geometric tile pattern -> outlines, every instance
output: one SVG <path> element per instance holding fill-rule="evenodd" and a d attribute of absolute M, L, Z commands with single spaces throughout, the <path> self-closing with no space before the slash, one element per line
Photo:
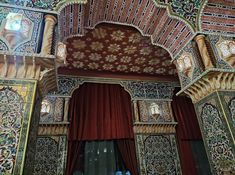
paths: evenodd
<path fill-rule="evenodd" d="M 27 141 L 31 116 L 31 112 L 33 109 L 34 100 L 34 96 L 36 92 L 36 81 L 30 80 L 0 80 L 0 86 L 1 92 L 0 96 L 1 100 L 0 109 L 0 121 L 1 125 L 0 132 L 0 168 L 0 172 L 7 171 L 3 174 L 19 174 L 23 171 L 26 148 Z"/>
<path fill-rule="evenodd" d="M 178 86 L 178 83 L 174 82 L 156 82 L 136 81 L 112 81 L 112 83 L 120 84 L 127 91 L 128 91 L 132 99 L 138 100 L 153 99 L 151 100 L 162 99 L 168 100 L 172 99 L 173 93 L 174 88 Z M 89 81 L 84 78 L 67 76 L 59 76 L 58 79 L 58 87 L 59 91 L 55 94 L 62 96 L 72 96 L 73 91 L 77 88 L 82 84 L 86 82 L 93 82 Z M 99 80 L 92 81 L 97 83 Z"/>
<path fill-rule="evenodd" d="M 67 142 L 66 136 L 44 136 L 46 137 L 39 136 L 38 138 L 37 136 L 37 141 L 35 159 L 35 163 L 34 168 L 33 175 L 63 175 L 65 170 L 66 160 L 67 150 L 66 152 Z"/>
<path fill-rule="evenodd" d="M 157 75 L 172 75 L 176 76 L 176 72 L 175 65 L 171 62 L 171 58 L 169 54 L 166 50 L 161 48 L 157 46 L 152 45 L 151 41 L 148 37 L 144 37 L 135 29 L 131 27 L 115 25 L 106 24 L 102 24 L 91 30 L 85 30 L 85 37 L 76 37 L 67 39 L 68 57 L 67 55 L 68 64 L 66 67 L 75 71 L 79 70 L 118 73 L 146 74 Z"/>
<path fill-rule="evenodd" d="M 140 166 L 140 174 L 153 175 L 161 175 L 165 174 L 170 175 L 182 175 L 181 171 L 179 158 L 177 148 L 175 137 L 174 135 L 138 135 L 140 134 L 136 135 L 136 144 Z"/>

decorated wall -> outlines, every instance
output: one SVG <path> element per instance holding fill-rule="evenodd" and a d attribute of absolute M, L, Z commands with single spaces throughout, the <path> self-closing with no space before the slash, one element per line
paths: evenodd
<path fill-rule="evenodd" d="M 207 153 L 211 167 L 212 173 L 215 174 L 221 174 L 224 170 L 228 169 L 234 172 L 235 152 L 235 146 L 233 142 L 234 140 L 234 127 L 233 123 L 234 123 L 233 113 L 231 113 L 234 109 L 234 102 L 233 104 L 234 96 L 234 92 L 215 92 L 203 99 L 199 102 L 195 104 L 195 107 L 200 125 L 204 140 Z"/>
<path fill-rule="evenodd" d="M 19 9 L 15 8 L 5 7 L 1 6 L 0 9 L 1 13 L 0 18 L 0 33 L 1 31 L 0 40 L 0 51 L 18 52 L 21 53 L 37 53 L 40 43 L 40 37 L 42 30 L 43 13 L 41 12 L 32 11 Z"/>
<path fill-rule="evenodd" d="M 35 161 L 34 156 L 36 152 L 36 140 L 38 132 L 39 122 L 40 117 L 41 101 L 40 94 L 38 90 L 35 97 L 35 102 L 34 104 L 33 111 L 30 123 L 28 140 L 29 140 L 28 144 L 27 145 L 27 149 L 26 153 L 24 169 L 23 174 L 31 174 L 32 171 L 33 173 L 34 165 L 35 164 L 34 161 Z"/>
<path fill-rule="evenodd" d="M 178 154 L 175 137 L 174 135 L 136 135 L 136 140 L 140 166 L 140 174 L 143 175 L 159 175 L 163 174 L 172 175 L 177 175 L 181 174 L 179 157 Z"/>
<path fill-rule="evenodd" d="M 41 108 L 40 117 L 38 115 L 39 123 L 39 127 L 36 138 L 35 136 L 36 141 L 35 154 L 33 155 L 34 163 L 32 171 L 34 175 L 63 175 L 65 172 L 66 163 L 67 155 L 67 133 L 68 123 L 64 119 L 64 114 L 65 98 L 58 96 L 52 96 L 48 95 L 43 98 L 40 104 Z"/>
<path fill-rule="evenodd" d="M 66 116 L 68 108 L 68 100 L 75 89 L 85 82 L 115 83 L 123 86 L 129 93 L 133 101 L 133 110 L 135 114 L 134 133 L 135 131 L 137 155 L 140 165 L 141 174 L 155 174 L 158 172 L 176 174 L 181 174 L 180 164 L 175 137 L 175 127 L 177 123 L 174 120 L 171 109 L 170 104 L 174 88 L 179 85 L 174 82 L 158 82 L 115 80 L 97 79 L 66 76 L 58 76 L 58 83 L 59 87 L 57 92 L 53 92 L 42 100 L 42 107 L 37 142 L 37 148 L 35 158 L 34 174 L 44 174 L 46 168 L 49 174 L 58 174 L 58 167 L 61 167 L 62 172 L 64 164 L 60 160 L 66 160 L 66 156 L 59 151 L 61 137 L 66 138 L 68 119 Z M 49 161 L 50 157 L 54 157 L 59 157 L 59 161 Z M 151 109 L 160 113 L 156 115 L 151 113 Z M 66 148 L 63 146 L 63 152 L 66 153 Z"/>
<path fill-rule="evenodd" d="M 217 71 L 233 71 L 235 66 L 235 40 L 231 37 L 224 35 L 209 34 L 205 36 L 205 45 L 199 44 L 199 45 L 194 41 L 189 42 L 179 54 L 175 59 L 175 64 L 176 64 L 181 85 L 182 88 L 188 85 L 195 80 L 199 78 L 206 70 Z M 207 67 L 205 66 L 206 62 L 203 62 L 203 57 L 208 63 Z"/>
<path fill-rule="evenodd" d="M 31 118 L 32 113 L 34 104 L 34 100 L 36 91 L 36 81 L 17 80 L 0 80 L 0 131 L 1 129 L 0 138 L 0 172 L 7 174 L 22 174 L 25 161 L 26 147 L 30 140 L 28 140 L 28 135 Z"/>
<path fill-rule="evenodd" d="M 33 171 L 33 175 L 64 175 L 66 163 L 67 155 L 66 149 L 67 145 L 67 141 L 66 136 L 55 136 L 49 135 L 47 136 L 38 136 L 37 139 L 35 159 L 34 169 Z"/>

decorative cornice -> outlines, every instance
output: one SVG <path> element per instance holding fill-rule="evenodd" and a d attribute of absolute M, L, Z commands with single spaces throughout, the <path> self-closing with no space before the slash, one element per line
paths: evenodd
<path fill-rule="evenodd" d="M 69 122 L 63 122 L 61 123 L 51 123 L 43 124 L 39 124 L 38 133 L 38 135 L 67 135 L 68 130 Z"/>
<path fill-rule="evenodd" d="M 78 86 L 84 83 L 84 82 L 103 83 L 115 84 L 119 84 L 124 87 L 127 92 L 129 92 L 130 96 L 131 96 L 132 100 L 143 99 L 158 99 L 158 100 L 162 99 L 166 100 L 171 98 L 172 97 L 174 88 L 179 86 L 178 82 L 163 82 L 153 81 L 123 80 L 119 79 L 99 78 L 84 77 L 64 76 L 58 76 L 58 92 L 55 92 L 56 95 L 67 97 L 71 97 L 74 90 L 80 87 Z"/>
<path fill-rule="evenodd" d="M 235 70 L 228 71 L 226 70 L 221 71 L 215 69 L 211 69 L 204 72 L 204 73 L 191 83 L 180 91 L 177 95 L 183 93 L 187 94 L 192 100 L 194 104 L 207 96 L 212 93 L 216 91 L 224 90 L 225 91 L 234 91 L 235 89 Z"/>
<path fill-rule="evenodd" d="M 177 124 L 177 122 L 169 122 L 159 123 L 143 122 L 135 122 L 133 127 L 135 135 L 136 134 L 169 134 L 174 133 L 176 132 L 175 128 Z"/>
<path fill-rule="evenodd" d="M 38 80 L 39 82 L 39 89 L 43 96 L 47 94 L 49 91 L 56 90 L 57 88 L 57 76 L 56 67 L 58 63 L 56 62 L 57 58 L 56 57 L 52 55 L 48 55 L 44 56 L 40 54 L 24 54 L 26 55 L 16 53 L 14 54 L 10 52 L 0 52 L 0 78 L 5 79 L 16 79 L 34 80 Z"/>

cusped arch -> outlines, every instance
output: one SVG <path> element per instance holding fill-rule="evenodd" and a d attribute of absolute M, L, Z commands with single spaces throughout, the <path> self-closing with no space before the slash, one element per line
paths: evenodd
<path fill-rule="evenodd" d="M 84 35 L 84 29 L 92 29 L 98 24 L 103 22 L 107 23 L 111 23 L 131 26 L 136 28 L 144 36 L 149 36 L 153 44 L 161 47 L 168 51 L 172 57 L 177 55 L 184 46 L 193 38 L 195 34 L 194 29 L 187 24 L 184 20 L 170 16 L 166 8 L 159 7 L 152 1 L 134 1 L 130 3 L 120 1 L 116 0 L 105 0 L 101 2 L 95 1 L 88 1 L 87 5 L 79 4 L 69 4 L 65 6 L 60 10 L 59 15 L 59 31 L 61 36 L 60 40 L 64 40 L 71 37 Z"/>

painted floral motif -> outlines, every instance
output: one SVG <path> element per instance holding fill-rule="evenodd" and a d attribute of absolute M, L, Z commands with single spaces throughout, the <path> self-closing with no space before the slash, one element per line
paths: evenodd
<path fill-rule="evenodd" d="M 141 37 L 142 37 L 139 33 L 136 33 L 132 34 L 129 38 L 129 42 L 134 43 L 139 43 L 141 41 Z"/>
<path fill-rule="evenodd" d="M 118 31 L 114 31 L 111 35 L 112 39 L 116 41 L 121 41 L 125 36 L 124 37 L 124 32 L 123 32 L 119 30 Z"/>
<path fill-rule="evenodd" d="M 136 47 L 134 46 L 127 46 L 124 50 L 124 52 L 128 54 L 132 54 L 136 52 Z"/>
<path fill-rule="evenodd" d="M 103 67 L 104 70 L 111 70 L 113 67 L 113 65 L 111 64 L 105 64 Z"/>
<path fill-rule="evenodd" d="M 122 71 L 126 70 L 127 68 L 127 66 L 125 65 L 118 65 L 117 68 L 117 70 Z"/>
<path fill-rule="evenodd" d="M 138 72 L 140 69 L 140 67 L 136 66 L 134 66 L 130 68 L 131 72 Z"/>
<path fill-rule="evenodd" d="M 75 52 L 71 55 L 77 60 L 82 60 L 85 56 L 86 55 L 82 52 L 78 51 L 79 52 Z"/>
<path fill-rule="evenodd" d="M 153 67 L 145 67 L 143 71 L 143 72 L 147 73 L 151 73 L 153 71 Z"/>
<path fill-rule="evenodd" d="M 91 56 L 90 54 L 89 59 L 93 61 L 97 61 L 101 59 L 101 55 L 97 53 L 91 53 Z"/>
<path fill-rule="evenodd" d="M 166 70 L 164 68 L 160 68 L 156 70 L 155 73 L 159 74 L 163 74 Z"/>
<path fill-rule="evenodd" d="M 89 63 L 88 66 L 90 69 L 97 69 L 99 66 L 99 64 L 95 63 Z"/>
<path fill-rule="evenodd" d="M 9 88 L 4 88 L 0 90 L 0 132 L 0 171 L 4 174 L 12 174 L 16 157 L 17 147 L 19 141 L 20 131 L 22 123 L 22 118 L 23 100 L 17 92 L 15 92 Z"/>
<path fill-rule="evenodd" d="M 83 70 L 102 71 L 123 73 L 127 73 L 140 74 L 140 73 L 149 74 L 176 75 L 174 69 L 175 71 L 175 65 L 171 61 L 170 55 L 163 49 L 157 46 L 152 45 L 150 39 L 142 36 L 138 31 L 133 28 L 128 27 L 124 27 L 120 28 L 110 24 L 103 24 L 98 26 L 94 29 L 85 29 L 85 37 L 76 37 L 67 39 L 68 54 L 67 59 L 68 63 L 67 66 L 62 68 L 67 68 L 71 69 L 75 68 Z M 165 69 L 159 69 L 163 67 Z"/>
<path fill-rule="evenodd" d="M 103 44 L 100 42 L 92 42 L 91 46 L 90 46 L 92 50 L 99 51 L 103 49 Z"/>
<path fill-rule="evenodd" d="M 203 108 L 202 107 L 201 117 L 203 129 L 208 147 L 209 150 L 212 158 L 212 162 L 214 167 L 217 172 L 220 172 L 221 170 L 219 167 L 219 160 L 222 159 L 232 160 L 235 158 L 232 152 L 232 148 L 231 148 L 229 139 L 226 133 L 223 122 L 222 122 L 220 114 L 217 108 L 214 106 L 210 104 L 205 104 Z"/>
<path fill-rule="evenodd" d="M 162 66 L 168 66 L 172 64 L 170 60 L 166 60 L 162 62 Z"/>
<path fill-rule="evenodd" d="M 108 49 L 111 53 L 118 52 L 120 49 L 120 45 L 116 44 L 110 44 L 110 47 L 109 45 Z"/>
<path fill-rule="evenodd" d="M 143 64 L 144 63 L 146 59 L 142 57 L 138 58 L 135 60 L 136 65 L 137 64 Z"/>
<path fill-rule="evenodd" d="M 74 63 L 73 61 L 73 65 L 72 63 L 73 67 L 80 68 L 84 67 L 84 63 L 79 61 L 75 61 Z"/>
<path fill-rule="evenodd" d="M 117 58 L 115 55 L 109 55 L 107 56 L 106 57 L 106 61 L 111 62 L 113 62 L 118 59 Z"/>
<path fill-rule="evenodd" d="M 84 41 L 80 39 L 77 40 L 72 42 L 72 44 L 73 48 L 78 49 L 84 49 L 86 46 L 85 41 Z"/>
<path fill-rule="evenodd" d="M 106 37 L 107 35 L 107 31 L 105 29 L 101 28 L 98 28 L 94 29 L 94 32 L 92 32 L 93 37 L 98 39 L 102 39 Z"/>
<path fill-rule="evenodd" d="M 151 65 L 156 65 L 160 63 L 160 60 L 155 59 L 151 59 L 151 61 L 150 59 L 148 63 Z"/>
<path fill-rule="evenodd" d="M 150 47 L 145 47 L 140 50 L 140 54 L 145 55 L 149 55 L 152 51 Z"/>

